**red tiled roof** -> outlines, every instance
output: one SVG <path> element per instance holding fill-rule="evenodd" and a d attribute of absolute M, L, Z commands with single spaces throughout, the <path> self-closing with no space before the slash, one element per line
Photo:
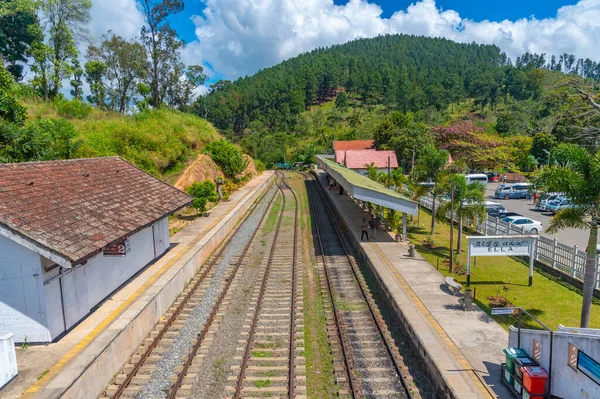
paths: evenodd
<path fill-rule="evenodd" d="M 350 169 L 365 169 L 365 165 L 374 163 L 377 168 L 387 168 L 388 164 L 388 156 L 390 159 L 390 168 L 398 168 L 398 162 L 394 151 L 357 150 L 350 150 L 348 151 L 336 151 L 336 161 L 340 164 L 344 165 L 344 158 L 346 161 L 346 167 Z"/>
<path fill-rule="evenodd" d="M 333 141 L 333 147 L 334 151 L 353 150 L 374 149 L 374 140 L 348 140 L 346 141 Z"/>
<path fill-rule="evenodd" d="M 148 226 L 159 219 L 191 203 L 191 197 L 118 157 L 105 157 L 73 160 L 0 164 L 0 225 L 69 260 L 74 264 L 80 263 L 101 251 L 106 245 L 128 236 Z"/>

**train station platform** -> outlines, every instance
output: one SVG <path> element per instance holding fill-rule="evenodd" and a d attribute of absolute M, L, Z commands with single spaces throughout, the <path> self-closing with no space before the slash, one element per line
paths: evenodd
<path fill-rule="evenodd" d="M 502 349 L 508 344 L 508 333 L 490 317 L 474 305 L 474 310 L 470 312 L 463 311 L 457 296 L 452 295 L 443 288 L 444 276 L 418 254 L 414 258 L 408 257 L 409 244 L 396 242 L 390 234 L 379 230 L 375 240 L 360 242 L 362 218 L 369 219 L 369 214 L 364 210 L 348 195 L 339 195 L 337 190 L 325 190 L 352 236 L 356 247 L 362 249 L 362 253 L 396 312 L 399 320 L 412 339 L 412 343 L 423 356 L 428 374 L 435 384 L 439 393 L 443 389 L 443 397 L 464 399 L 475 398 L 511 398 L 512 396 L 500 380 L 500 367 L 505 358 Z M 319 170 L 319 180 L 323 187 L 327 187 L 325 172 Z"/>
<path fill-rule="evenodd" d="M 144 269 L 108 298 L 79 324 L 58 341 L 47 345 L 17 348 L 18 376 L 0 391 L 0 398 L 14 398 L 19 396 L 27 398 L 91 398 L 99 396 L 113 377 L 158 321 L 213 251 L 229 233 L 261 194 L 266 190 L 274 175 L 273 171 L 267 171 L 252 179 L 246 186 L 231 194 L 229 200 L 218 204 L 210 210 L 208 216 L 199 218 L 171 237 L 171 248 L 165 255 Z"/>

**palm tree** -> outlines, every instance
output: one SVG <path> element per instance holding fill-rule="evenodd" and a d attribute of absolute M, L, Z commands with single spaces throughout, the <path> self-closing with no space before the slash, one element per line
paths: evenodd
<path fill-rule="evenodd" d="M 462 232 L 465 219 L 472 220 L 476 220 L 485 216 L 485 201 L 484 196 L 485 190 L 485 186 L 479 182 L 467 183 L 465 175 L 457 174 L 449 177 L 446 184 L 446 192 L 450 192 L 454 187 L 454 211 L 458 219 L 458 229 L 459 231 L 457 243 L 456 253 L 460 254 L 462 250 Z M 451 207 L 451 201 L 446 201 L 438 210 L 438 215 L 445 216 Z M 454 234 L 451 230 L 450 234 Z"/>
<path fill-rule="evenodd" d="M 436 201 L 438 196 L 442 194 L 444 188 L 443 183 L 446 177 L 445 171 L 449 158 L 449 152 L 443 149 L 438 149 L 433 145 L 426 145 L 419 152 L 419 156 L 416 162 L 415 170 L 417 178 L 421 181 L 431 179 L 435 184 L 432 193 L 433 197 L 432 210 L 431 234 L 433 234 L 435 229 L 436 211 Z"/>
<path fill-rule="evenodd" d="M 588 242 L 584 276 L 583 299 L 580 324 L 580 328 L 588 328 L 591 314 L 591 308 L 597 269 L 597 254 L 598 226 L 600 222 L 600 152 L 592 153 L 578 145 L 570 144 L 560 144 L 552 153 L 552 158 L 557 164 L 542 168 L 537 177 L 537 182 L 543 185 L 547 191 L 564 192 L 572 201 L 575 207 L 561 210 L 554 216 L 549 224 L 547 231 L 552 233 L 565 228 L 586 228 L 590 230 Z"/>

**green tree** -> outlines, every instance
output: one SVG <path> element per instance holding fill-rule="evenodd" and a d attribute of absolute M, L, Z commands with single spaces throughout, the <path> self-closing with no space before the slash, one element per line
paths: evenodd
<path fill-rule="evenodd" d="M 465 175 L 457 174 L 448 177 L 446 181 L 446 193 L 450 194 L 453 187 L 454 191 L 454 209 L 455 215 L 458 219 L 458 238 L 457 242 L 456 253 L 460 254 L 462 250 L 462 237 L 463 227 L 465 220 L 475 221 L 485 217 L 485 186 L 479 182 L 467 183 Z M 438 210 L 438 215 L 444 216 L 451 210 L 451 201 L 449 200 L 441 205 Z"/>
<path fill-rule="evenodd" d="M 182 12 L 184 8 L 184 2 L 180 0 L 140 0 L 142 11 L 146 24 L 142 29 L 141 34 L 141 39 L 147 50 L 150 60 L 149 86 L 152 94 L 151 101 L 151 105 L 156 108 L 160 108 L 162 104 L 164 96 L 161 96 L 161 90 L 163 93 L 167 90 L 161 83 L 167 83 L 170 78 L 172 73 L 174 60 L 179 60 L 179 56 L 178 49 L 182 47 L 182 42 L 176 39 L 176 35 L 167 22 L 167 18 L 172 15 Z"/>
<path fill-rule="evenodd" d="M 31 45 L 36 41 L 42 40 L 42 36 L 38 18 L 35 12 L 36 11 L 34 2 L 30 0 L 27 3 L 20 0 L 5 0 L 0 6 L 0 60 L 4 60 L 6 69 L 10 72 L 17 81 L 23 79 L 23 70 L 30 52 Z"/>
<path fill-rule="evenodd" d="M 92 60 L 99 61 L 107 68 L 103 76 L 107 89 L 106 91 L 110 100 L 109 104 L 110 108 L 122 113 L 126 112 L 130 103 L 137 92 L 139 82 L 145 77 L 147 72 L 146 53 L 143 46 L 137 42 L 130 42 L 117 35 L 115 35 L 110 32 L 103 36 L 103 41 L 99 47 L 91 46 L 88 49 L 88 57 Z M 100 64 L 95 64 L 93 67 L 103 69 Z M 95 68 L 94 72 L 98 73 L 101 71 Z"/>
<path fill-rule="evenodd" d="M 533 137 L 533 141 L 531 150 L 531 154 L 539 160 L 543 164 L 549 163 L 549 154 L 556 145 L 556 140 L 555 136 L 549 133 L 545 132 L 540 132 Z"/>
<path fill-rule="evenodd" d="M 92 4 L 92 0 L 42 0 L 41 7 L 44 17 L 44 21 L 48 26 L 48 44 L 52 49 L 52 63 L 53 69 L 50 81 L 50 88 L 49 93 L 51 97 L 57 96 L 62 85 L 62 80 L 69 77 L 72 73 L 72 67 L 68 61 L 78 56 L 76 44 L 82 39 L 90 35 L 86 27 L 91 19 L 90 12 Z"/>
<path fill-rule="evenodd" d="M 104 62 L 96 60 L 91 60 L 86 62 L 85 67 L 85 78 L 89 85 L 91 94 L 87 96 L 87 100 L 95 106 L 101 109 L 106 107 L 106 86 L 104 81 L 107 70 L 107 66 Z"/>
<path fill-rule="evenodd" d="M 26 109 L 21 105 L 19 103 L 11 93 L 11 86 L 13 83 L 13 77 L 3 66 L 0 61 L 0 119 L 10 123 L 21 125 L 24 123 L 26 116 Z"/>
<path fill-rule="evenodd" d="M 337 108 L 344 108 L 348 106 L 349 104 L 349 99 L 347 94 L 343 91 L 342 91 L 338 93 L 336 97 L 335 104 Z"/>
<path fill-rule="evenodd" d="M 70 92 L 72 96 L 76 99 L 81 100 L 83 99 L 82 78 L 84 71 L 80 64 L 80 62 L 76 56 L 73 60 L 72 71 L 73 77 L 70 82 L 72 88 Z"/>
<path fill-rule="evenodd" d="M 572 144 L 560 144 L 552 153 L 552 159 L 558 163 L 541 169 L 537 180 L 548 191 L 564 192 L 567 197 L 571 199 L 575 207 L 561 210 L 553 217 L 547 230 L 550 234 L 566 228 L 584 228 L 590 230 L 588 241 L 584 276 L 583 299 L 580 324 L 581 328 L 588 328 L 590 323 L 592 299 L 596 280 L 597 263 L 598 228 L 600 221 L 600 152 L 593 153 L 579 146 Z"/>
<path fill-rule="evenodd" d="M 31 84 L 46 101 L 51 95 L 50 91 L 52 76 L 52 48 L 41 41 L 36 41 L 31 45 L 30 54 L 34 61 L 31 66 L 31 68 L 35 75 L 32 80 Z"/>
<path fill-rule="evenodd" d="M 216 191 L 215 184 L 208 180 L 201 183 L 196 181 L 190 186 L 186 188 L 186 192 L 193 197 L 191 207 L 197 209 L 199 215 L 203 215 L 206 211 L 206 206 L 208 202 L 216 202 L 218 198 Z"/>
<path fill-rule="evenodd" d="M 224 140 L 215 141 L 205 146 L 205 150 L 210 154 L 211 158 L 222 170 L 225 175 L 230 178 L 235 178 L 245 170 L 248 165 L 248 161 L 237 147 L 230 142 L 223 139 Z"/>
<path fill-rule="evenodd" d="M 441 149 L 437 149 L 434 144 L 429 144 L 420 149 L 415 168 L 416 182 L 429 180 L 435 184 L 434 188 L 431 191 L 433 196 L 431 234 L 433 234 L 435 229 L 436 213 L 436 205 L 437 199 L 440 194 L 440 190 L 435 187 L 441 185 L 443 181 L 445 169 L 449 159 L 449 155 L 448 151 Z"/>

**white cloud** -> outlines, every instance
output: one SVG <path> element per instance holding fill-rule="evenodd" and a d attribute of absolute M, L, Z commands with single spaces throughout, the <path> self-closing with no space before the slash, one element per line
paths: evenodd
<path fill-rule="evenodd" d="M 137 6 L 136 0 L 94 0 L 93 5 L 91 10 L 92 20 L 89 27 L 93 37 L 97 40 L 104 34 L 111 30 L 116 34 L 121 36 L 127 39 L 131 39 L 138 35 L 144 23 L 144 18 Z"/>
<path fill-rule="evenodd" d="M 446 38 L 462 42 L 495 43 L 513 58 L 527 51 L 551 54 L 572 53 L 579 57 L 587 57 L 600 60 L 600 53 L 596 44 L 600 42 L 600 0 L 580 0 L 577 4 L 560 8 L 555 17 L 541 20 L 533 18 L 510 21 L 488 21 L 476 22 L 461 17 L 455 10 L 439 10 L 434 0 L 423 0 L 413 3 L 405 10 L 399 10 L 389 18 L 381 18 L 381 7 L 364 0 L 350 0 L 346 5 L 338 6 L 330 0 L 205 0 L 205 8 L 201 14 L 193 18 L 196 28 L 197 41 L 190 43 L 184 51 L 184 59 L 187 63 L 211 65 L 218 74 L 231 79 L 248 74 L 314 48 L 342 43 L 358 38 L 370 37 L 390 33 L 402 33 Z"/>

